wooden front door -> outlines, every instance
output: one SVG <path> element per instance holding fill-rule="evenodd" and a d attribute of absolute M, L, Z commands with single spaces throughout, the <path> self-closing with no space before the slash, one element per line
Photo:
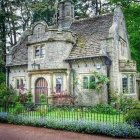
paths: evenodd
<path fill-rule="evenodd" d="M 35 103 L 40 103 L 40 94 L 44 94 L 46 98 L 46 102 L 47 100 L 48 90 L 48 86 L 47 82 L 44 78 L 41 78 L 37 79 L 37 80 L 35 84 Z"/>

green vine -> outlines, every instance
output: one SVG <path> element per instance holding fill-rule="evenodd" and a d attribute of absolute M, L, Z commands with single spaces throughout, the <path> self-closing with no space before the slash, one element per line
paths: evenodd
<path fill-rule="evenodd" d="M 98 72 L 95 72 L 95 70 L 92 74 L 92 76 L 94 76 L 96 80 L 94 82 L 90 82 L 90 86 L 89 84 L 90 89 L 94 89 L 98 92 L 100 92 L 102 88 L 104 85 L 105 83 L 106 85 L 109 81 L 109 78 L 106 76 Z"/>

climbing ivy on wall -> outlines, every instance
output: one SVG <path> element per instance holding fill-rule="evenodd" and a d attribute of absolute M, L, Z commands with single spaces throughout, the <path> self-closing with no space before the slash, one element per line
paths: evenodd
<path fill-rule="evenodd" d="M 109 78 L 106 76 L 98 72 L 95 72 L 95 71 L 91 74 L 95 77 L 95 81 L 94 82 L 90 82 L 90 88 L 93 89 L 94 89 L 98 92 L 100 92 L 102 90 L 103 86 L 109 82 Z"/>

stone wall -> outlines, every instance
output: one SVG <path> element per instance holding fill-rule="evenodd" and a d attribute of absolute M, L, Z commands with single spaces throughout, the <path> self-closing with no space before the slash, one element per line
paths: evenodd
<path fill-rule="evenodd" d="M 16 89 L 16 79 L 21 79 L 22 77 L 23 81 L 25 92 L 28 92 L 28 79 L 27 66 L 13 66 L 15 67 L 10 67 L 9 80 L 9 85 Z"/>
<path fill-rule="evenodd" d="M 29 41 L 28 48 L 28 70 L 33 70 L 31 64 L 33 64 L 34 60 L 37 64 L 40 64 L 40 69 L 69 69 L 69 65 L 63 60 L 67 59 L 70 53 L 74 43 L 76 42 L 76 39 L 73 34 L 69 31 L 63 31 L 61 32 L 57 30 L 49 29 L 43 30 L 45 25 L 39 24 L 37 25 L 36 25 L 33 31 L 33 34 L 28 37 L 28 43 Z M 38 45 L 44 45 L 45 47 L 45 57 L 43 58 L 35 58 L 35 47 Z M 37 28 L 39 28 L 41 33 L 39 35 L 36 33 Z M 37 37 L 38 36 L 40 37 Z"/>
<path fill-rule="evenodd" d="M 92 89 L 83 89 L 83 77 L 86 76 L 90 76 L 95 71 L 100 73 L 106 76 L 107 76 L 106 65 L 105 66 L 104 61 L 105 60 L 96 58 L 94 59 L 81 60 L 72 62 L 72 68 L 75 72 L 75 77 L 77 81 L 77 84 L 74 85 L 74 89 L 73 93 L 76 98 L 75 103 L 81 105 L 95 105 L 101 103 L 107 103 L 107 87 L 105 84 L 104 86 L 99 93 L 96 91 Z"/>
<path fill-rule="evenodd" d="M 72 46 L 72 44 L 71 43 L 61 42 L 45 42 L 47 43 L 39 43 L 39 45 L 43 45 L 42 44 L 45 46 L 45 57 L 43 58 L 35 58 L 34 56 L 35 51 L 35 47 L 37 44 L 29 46 L 28 49 L 28 70 L 33 70 L 32 65 L 34 62 L 34 61 L 38 64 L 40 64 L 40 69 L 65 69 L 69 68 L 69 65 L 64 61 L 68 56 L 71 50 Z"/>
<path fill-rule="evenodd" d="M 35 100 L 35 84 L 38 78 L 44 78 L 46 81 L 48 85 L 47 90 L 48 88 L 48 95 L 46 96 L 50 97 L 55 91 L 56 93 L 55 87 L 56 89 L 56 77 L 59 76 L 57 75 L 62 76 L 63 80 L 62 87 L 62 91 L 66 91 L 68 90 L 67 86 L 68 87 L 67 83 L 69 83 L 68 80 L 66 72 L 62 73 L 64 72 L 57 72 L 59 73 L 55 72 L 51 71 L 52 72 L 42 71 L 37 71 L 39 72 L 34 72 L 30 73 L 29 77 L 30 77 L 29 83 L 30 81 L 31 85 L 30 83 L 31 91 L 32 95 L 33 93 L 33 97 Z"/>
<path fill-rule="evenodd" d="M 132 71 L 127 70 L 123 72 L 120 71 L 120 67 L 119 62 L 121 60 L 126 60 L 124 61 L 131 60 L 129 45 L 128 40 L 126 28 L 125 23 L 124 17 L 122 12 L 119 6 L 118 8 L 116 8 L 114 12 L 113 23 L 109 31 L 109 38 L 111 38 L 113 39 L 110 39 L 109 48 L 112 48 L 108 50 L 110 51 L 109 52 L 112 62 L 110 73 L 110 83 L 111 91 L 112 93 L 116 92 L 118 93 L 122 93 L 122 74 L 125 73 L 131 73 L 135 74 L 135 72 L 130 72 Z M 122 48 L 124 49 L 124 47 L 126 47 L 124 51 L 124 56 L 122 56 Z M 121 41 L 123 41 L 123 46 L 122 46 Z M 135 86 L 134 88 L 136 88 Z"/>

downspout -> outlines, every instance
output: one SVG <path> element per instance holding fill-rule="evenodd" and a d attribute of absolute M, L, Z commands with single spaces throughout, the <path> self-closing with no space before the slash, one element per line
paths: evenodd
<path fill-rule="evenodd" d="M 72 103 L 74 106 L 75 102 L 75 91 L 74 78 L 74 71 L 73 71 L 71 62 L 69 62 L 70 66 L 70 91 L 73 99 Z"/>
<path fill-rule="evenodd" d="M 110 97 L 110 81 L 107 83 L 107 99 L 109 105 L 111 100 Z M 107 65 L 107 76 L 109 79 L 110 80 L 110 65 Z"/>
<path fill-rule="evenodd" d="M 69 85 L 70 92 L 73 92 L 71 93 L 72 97 L 74 92 L 73 91 L 73 75 L 72 66 L 71 62 L 69 62 L 70 68 L 70 77 L 69 81 L 70 79 L 69 83 L 70 87 Z"/>

